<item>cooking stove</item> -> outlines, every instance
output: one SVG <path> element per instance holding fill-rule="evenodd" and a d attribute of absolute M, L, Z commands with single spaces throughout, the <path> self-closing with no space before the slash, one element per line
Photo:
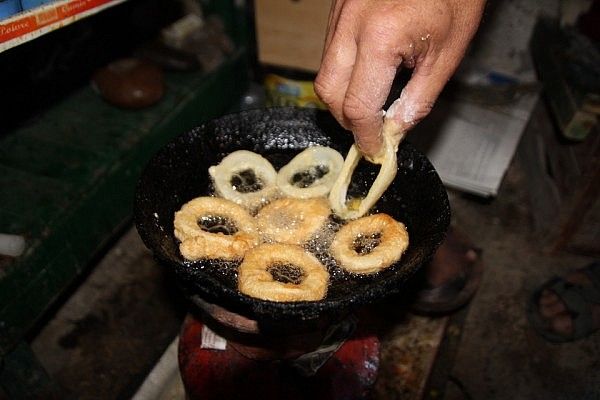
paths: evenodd
<path fill-rule="evenodd" d="M 186 317 L 180 334 L 178 355 L 180 373 L 189 399 L 259 399 L 263 400 L 278 399 L 367 399 L 378 373 L 380 342 L 376 336 L 363 331 L 359 325 L 355 330 L 355 320 L 350 317 L 324 330 L 302 333 L 278 330 L 249 332 L 248 327 L 253 322 L 235 314 L 225 312 L 218 306 L 218 318 L 207 318 L 211 323 L 211 330 L 199 317 L 190 314 Z M 215 338 L 212 329 L 218 330 L 223 337 Z M 231 318 L 224 325 L 221 317 Z M 322 345 L 317 342 L 318 336 L 323 339 Z"/>

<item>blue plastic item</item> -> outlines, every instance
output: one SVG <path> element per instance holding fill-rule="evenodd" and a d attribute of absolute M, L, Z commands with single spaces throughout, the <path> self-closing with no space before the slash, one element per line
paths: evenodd
<path fill-rule="evenodd" d="M 20 0 L 0 0 L 0 20 L 4 19 L 21 11 L 22 10 Z"/>
<path fill-rule="evenodd" d="M 26 10 L 38 7 L 44 4 L 46 4 L 51 2 L 54 0 L 20 0 L 21 4 L 23 10 Z"/>

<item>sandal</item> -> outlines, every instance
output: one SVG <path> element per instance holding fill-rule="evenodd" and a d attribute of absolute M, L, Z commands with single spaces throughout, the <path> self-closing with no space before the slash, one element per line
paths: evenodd
<path fill-rule="evenodd" d="M 600 262 L 595 262 L 578 271 L 586 274 L 592 284 L 582 285 L 576 284 L 559 277 L 555 277 L 544 284 L 534 293 L 527 305 L 527 315 L 532 326 L 539 334 L 549 341 L 555 343 L 561 343 L 568 342 L 583 338 L 588 336 L 599 329 L 600 327 L 594 325 L 592 310 L 592 305 L 596 304 L 600 304 Z M 540 299 L 545 289 L 553 291 L 561 300 L 564 304 L 573 321 L 573 334 L 569 336 L 560 334 L 551 330 L 551 319 L 546 319 L 541 316 L 539 310 Z"/>
<path fill-rule="evenodd" d="M 451 228 L 447 236 L 446 240 L 442 246 L 449 246 L 454 252 L 464 254 L 464 262 L 462 270 L 457 276 L 446 283 L 439 286 L 426 288 L 418 291 L 416 295 L 416 301 L 412 304 L 411 309 L 414 313 L 421 314 L 432 315 L 447 314 L 457 310 L 468 303 L 478 288 L 481 278 L 483 270 L 483 264 L 481 258 L 481 250 L 472 246 L 469 239 L 455 228 Z M 472 250 L 475 254 L 474 259 L 469 260 L 467 255 Z"/>

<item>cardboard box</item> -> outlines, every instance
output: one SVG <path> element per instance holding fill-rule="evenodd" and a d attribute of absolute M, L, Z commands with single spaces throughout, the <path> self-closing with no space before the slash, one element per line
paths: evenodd
<path fill-rule="evenodd" d="M 297 69 L 312 72 L 318 72 L 326 33 L 331 0 L 255 0 L 255 14 L 259 61 L 264 64 Z"/>

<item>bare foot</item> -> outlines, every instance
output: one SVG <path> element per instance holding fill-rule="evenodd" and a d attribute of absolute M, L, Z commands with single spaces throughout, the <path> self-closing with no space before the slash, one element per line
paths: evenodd
<path fill-rule="evenodd" d="M 426 275 L 428 284 L 433 287 L 439 287 L 461 276 L 466 276 L 468 266 L 476 261 L 478 257 L 477 253 L 466 239 L 461 235 L 453 230 L 448 236 L 446 240 L 439 248 L 436 252 L 431 261 L 426 267 Z"/>
<path fill-rule="evenodd" d="M 574 333 L 574 317 L 560 297 L 552 289 L 546 289 L 541 292 L 538 304 L 539 313 L 542 318 L 547 324 L 547 329 L 566 338 L 572 337 Z M 592 283 L 587 275 L 580 271 L 573 271 L 563 279 L 576 285 L 587 286 L 592 286 Z M 600 304 L 590 304 L 592 313 L 593 325 L 597 331 L 600 327 Z"/>
<path fill-rule="evenodd" d="M 450 229 L 446 239 L 434 255 L 431 261 L 425 268 L 425 287 L 418 291 L 412 307 L 413 312 L 434 315 L 447 314 L 467 304 L 477 289 L 481 276 L 483 267 L 480 259 L 480 255 L 471 242 L 466 236 L 456 229 Z"/>

